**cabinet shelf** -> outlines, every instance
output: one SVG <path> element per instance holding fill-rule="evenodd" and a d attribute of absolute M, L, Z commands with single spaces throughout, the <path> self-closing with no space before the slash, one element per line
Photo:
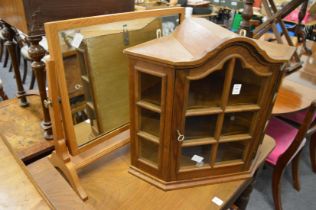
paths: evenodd
<path fill-rule="evenodd" d="M 142 72 L 140 72 L 139 75 L 140 90 L 139 95 L 141 101 L 146 101 L 157 106 L 159 106 L 161 103 L 161 97 L 162 83 L 162 79 L 159 77 Z"/>
<path fill-rule="evenodd" d="M 159 138 L 153 135 L 143 131 L 140 131 L 136 134 L 141 137 L 142 137 L 142 138 L 150 141 L 154 143 L 159 144 Z"/>
<path fill-rule="evenodd" d="M 221 99 L 222 97 L 222 90 L 224 86 L 225 77 L 226 73 L 226 65 L 223 69 L 213 72 L 207 76 L 201 79 L 194 80 L 190 80 L 189 83 L 189 90 L 187 102 L 187 109 L 192 109 L 204 107 L 220 107 L 222 103 Z"/>
<path fill-rule="evenodd" d="M 217 107 L 212 107 L 208 108 L 203 108 L 193 109 L 189 109 L 186 111 L 186 115 L 184 116 L 196 116 L 203 115 L 218 114 L 223 112 L 223 110 L 221 108 Z"/>
<path fill-rule="evenodd" d="M 253 104 L 250 104 L 246 105 L 241 105 L 231 106 L 227 106 L 225 110 L 226 113 L 236 112 L 251 111 L 256 111 L 260 110 L 260 106 Z"/>
<path fill-rule="evenodd" d="M 217 148 L 216 157 L 216 163 L 219 163 L 231 161 L 241 161 L 243 160 L 246 149 L 249 142 L 250 141 L 234 141 L 232 142 L 219 142 L 219 144 Z"/>
<path fill-rule="evenodd" d="M 139 131 L 142 131 L 150 134 L 154 136 L 160 137 L 160 114 L 147 109 L 142 108 L 138 108 L 140 109 L 140 124 Z"/>
<path fill-rule="evenodd" d="M 202 168 L 205 166 L 206 166 L 210 167 L 211 157 L 211 152 L 213 148 L 213 146 L 212 144 L 208 144 L 206 145 L 200 145 L 188 147 L 182 147 L 181 150 L 181 154 L 179 158 L 180 168 L 185 168 L 189 166 L 193 166 L 195 168 Z M 199 156 L 204 159 L 202 164 L 197 164 L 197 162 L 192 160 L 192 156 L 193 158 L 195 156 Z"/>
<path fill-rule="evenodd" d="M 221 136 L 219 140 L 219 142 L 228 142 L 241 141 L 248 140 L 252 138 L 252 136 L 248 134 L 237 134 L 237 135 Z"/>
<path fill-rule="evenodd" d="M 191 139 L 183 141 L 182 146 L 183 147 L 188 147 L 195 146 L 204 145 L 213 144 L 217 142 L 215 139 L 216 138 L 209 137 L 211 138 L 203 138 Z"/>
<path fill-rule="evenodd" d="M 254 125 L 253 120 L 255 119 L 257 112 L 255 111 L 244 111 L 242 112 L 233 112 L 225 113 L 224 116 L 224 120 L 221 133 L 221 136 L 229 136 L 243 134 L 250 134 L 251 130 L 251 129 Z"/>
<path fill-rule="evenodd" d="M 149 141 L 146 139 L 140 136 L 138 137 L 139 141 L 139 159 L 142 159 L 148 165 L 152 165 L 150 166 L 156 165 L 156 166 L 158 165 L 159 155 L 159 144 L 158 144 L 155 142 Z"/>
<path fill-rule="evenodd" d="M 145 109 L 147 109 L 154 112 L 161 113 L 161 109 L 160 106 L 157 105 L 149 102 L 147 101 L 141 100 L 143 101 L 139 101 L 138 100 L 137 105 Z"/>
<path fill-rule="evenodd" d="M 250 104 L 257 104 L 260 100 L 261 95 L 262 97 L 261 91 L 266 85 L 265 86 L 266 77 L 259 76 L 251 69 L 246 68 L 242 63 L 241 59 L 237 59 L 236 62 L 234 69 L 233 78 L 231 84 L 230 90 L 232 94 L 229 96 L 228 105 L 229 106 L 235 105 L 234 106 Z M 233 94 L 235 85 L 240 85 L 238 93 Z"/>
<path fill-rule="evenodd" d="M 211 138 L 215 136 L 215 132 L 216 124 L 218 116 L 216 115 L 202 115 L 200 116 L 194 116 L 186 117 L 185 122 L 185 126 L 184 135 L 189 139 Z"/>
<path fill-rule="evenodd" d="M 150 166 L 150 167 L 155 169 L 158 170 L 158 165 L 155 163 L 149 160 L 143 159 L 144 158 L 139 158 L 138 161 L 139 161 L 146 165 Z"/>

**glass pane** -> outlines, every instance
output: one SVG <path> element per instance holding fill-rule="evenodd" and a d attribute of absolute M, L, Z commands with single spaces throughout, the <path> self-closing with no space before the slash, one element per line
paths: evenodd
<path fill-rule="evenodd" d="M 226 113 L 224 117 L 224 123 L 222 129 L 222 134 L 223 136 L 230 135 L 243 134 L 247 134 L 249 133 L 252 120 L 253 117 L 255 113 L 251 112 L 241 112 L 239 113 Z"/>
<path fill-rule="evenodd" d="M 151 163 L 158 164 L 158 153 L 159 149 L 158 145 L 152 142 L 147 140 L 140 137 L 138 137 L 140 142 L 140 158 L 144 159 L 151 162 Z"/>
<path fill-rule="evenodd" d="M 252 70 L 246 69 L 243 68 L 240 60 L 236 60 L 236 63 L 233 76 L 232 84 L 231 84 L 229 100 L 228 105 L 232 105 L 253 104 L 257 104 L 260 91 L 260 87 L 264 87 L 264 83 L 263 85 L 265 79 L 262 77 L 257 76 Z"/>
<path fill-rule="evenodd" d="M 212 145 L 202 145 L 200 146 L 188 147 L 182 147 L 181 152 L 180 163 L 180 167 L 188 166 L 192 166 L 201 167 L 206 165 L 210 165 L 210 158 Z M 204 159 L 200 162 L 198 162 L 191 160 L 194 155 L 196 155 L 201 157 Z"/>
<path fill-rule="evenodd" d="M 186 117 L 185 128 L 185 138 L 186 140 L 198 138 L 213 137 L 215 132 L 217 119 L 217 115 L 207 115 L 205 116 L 200 116 Z"/>
<path fill-rule="evenodd" d="M 142 72 L 140 72 L 140 80 L 139 78 L 140 84 L 139 83 L 140 91 L 140 99 L 154 104 L 159 105 L 161 104 L 161 94 L 162 82 L 160 77 L 153 76 Z"/>
<path fill-rule="evenodd" d="M 245 149 L 246 143 L 245 141 L 240 141 L 242 142 L 234 142 L 220 143 L 218 147 L 216 159 L 216 162 L 230 161 L 233 160 L 239 160 L 243 159 L 243 154 Z"/>
<path fill-rule="evenodd" d="M 148 133 L 158 137 L 160 136 L 160 114 L 144 109 L 140 109 L 140 130 Z"/>
<path fill-rule="evenodd" d="M 220 71 L 216 71 L 213 73 L 202 79 L 198 80 L 191 80 L 190 83 L 188 102 L 188 109 L 201 108 L 212 107 L 216 106 L 216 107 L 220 106 L 222 93 L 225 77 L 225 71 L 221 70 Z"/>

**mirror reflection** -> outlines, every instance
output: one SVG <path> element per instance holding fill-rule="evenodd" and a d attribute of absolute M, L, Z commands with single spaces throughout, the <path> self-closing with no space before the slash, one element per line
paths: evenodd
<path fill-rule="evenodd" d="M 173 16 L 145 18 L 116 22 L 64 31 L 59 33 L 60 41 L 63 57 L 64 68 L 66 77 L 68 92 L 76 138 L 78 146 L 82 146 L 102 135 L 106 134 L 128 124 L 129 118 L 128 62 L 127 58 L 123 53 L 124 49 L 150 40 L 166 36 L 173 32 L 179 22 L 178 14 Z"/>

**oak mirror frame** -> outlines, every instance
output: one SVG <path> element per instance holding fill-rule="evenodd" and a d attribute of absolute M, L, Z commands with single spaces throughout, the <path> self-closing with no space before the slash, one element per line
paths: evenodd
<path fill-rule="evenodd" d="M 153 10 L 131 12 L 83 18 L 82 18 L 46 23 L 45 28 L 49 50 L 49 61 L 54 63 L 47 63 L 48 71 L 49 99 L 52 100 L 52 105 L 51 109 L 54 113 L 51 112 L 53 125 L 54 137 L 55 140 L 65 139 L 65 143 L 71 155 L 74 156 L 86 151 L 125 131 L 128 131 L 129 127 L 129 122 L 113 130 L 97 135 L 92 139 L 88 140 L 82 144 L 78 142 L 78 135 L 76 136 L 69 93 L 66 77 L 64 63 L 63 50 L 61 44 L 61 33 L 67 31 L 87 27 L 92 27 L 98 25 L 111 24 L 117 22 L 122 22 L 140 19 L 173 16 L 178 16 L 179 22 L 183 21 L 184 15 L 184 9 L 179 7 L 172 8 Z"/>

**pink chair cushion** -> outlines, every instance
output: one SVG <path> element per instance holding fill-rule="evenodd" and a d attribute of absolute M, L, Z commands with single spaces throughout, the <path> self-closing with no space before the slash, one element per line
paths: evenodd
<path fill-rule="evenodd" d="M 277 165 L 276 164 L 279 158 L 288 148 L 291 144 L 295 138 L 297 133 L 298 133 L 298 129 L 297 129 L 290 125 L 276 118 L 272 118 L 269 123 L 266 132 L 269 136 L 273 137 L 276 142 L 276 146 L 272 152 L 269 155 L 266 160 L 268 162 L 273 165 Z"/>
<path fill-rule="evenodd" d="M 292 113 L 282 115 L 282 117 L 283 117 L 297 123 L 302 124 L 304 120 L 305 116 L 307 113 L 307 109 L 304 109 L 304 110 Z M 316 117 L 316 112 L 313 117 L 313 121 L 314 121 Z"/>

